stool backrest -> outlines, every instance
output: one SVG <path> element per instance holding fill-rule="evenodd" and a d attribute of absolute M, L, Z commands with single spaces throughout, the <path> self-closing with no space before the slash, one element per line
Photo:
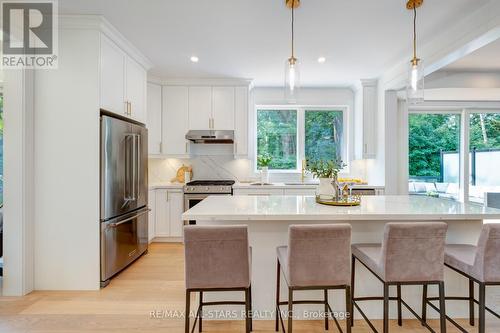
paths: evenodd
<path fill-rule="evenodd" d="M 289 228 L 288 258 L 289 284 L 293 286 L 325 286 L 350 285 L 351 239 L 351 226 L 348 224 L 334 224 L 328 225 L 291 225 Z"/>
<path fill-rule="evenodd" d="M 246 226 L 185 226 L 184 231 L 185 255 L 185 280 L 187 289 L 204 288 L 247 288 L 250 284 L 250 268 L 248 234 Z"/>
<path fill-rule="evenodd" d="M 391 282 L 443 281 L 444 276 L 444 253 L 447 224 L 440 222 L 410 222 L 408 223 L 388 223 L 385 227 L 381 258 L 381 265 L 385 274 L 385 280 Z"/>
<path fill-rule="evenodd" d="M 480 277 L 482 277 L 485 282 L 500 282 L 500 224 L 484 224 L 478 242 L 474 263 L 474 268 Z"/>

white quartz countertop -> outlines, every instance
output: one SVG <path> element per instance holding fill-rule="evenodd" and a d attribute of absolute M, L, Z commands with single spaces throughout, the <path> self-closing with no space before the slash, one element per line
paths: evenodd
<path fill-rule="evenodd" d="M 400 221 L 463 220 L 500 219 L 500 210 L 481 206 L 476 204 L 466 204 L 450 200 L 423 196 L 363 196 L 361 205 L 356 207 L 336 207 L 317 204 L 313 196 L 253 196 L 210 196 L 192 208 L 185 212 L 182 216 L 184 220 L 216 220 L 220 221 L 251 220 L 259 221 L 272 220 L 293 220 L 297 221 L 318 220 L 349 220 L 356 221 L 377 220 Z"/>
<path fill-rule="evenodd" d="M 183 189 L 184 183 L 179 183 L 165 182 L 163 183 L 153 183 L 149 184 L 149 188 L 150 190 L 157 189 Z"/>
<path fill-rule="evenodd" d="M 309 183 L 307 182 L 302 184 L 298 183 L 272 183 L 264 185 L 257 184 L 253 183 L 242 183 L 238 182 L 233 185 L 233 189 L 260 189 L 264 188 L 275 189 L 314 189 L 319 184 L 313 183 Z M 360 184 L 358 185 L 354 185 L 353 188 L 358 189 L 384 189 L 384 186 L 371 185 L 367 184 Z"/>

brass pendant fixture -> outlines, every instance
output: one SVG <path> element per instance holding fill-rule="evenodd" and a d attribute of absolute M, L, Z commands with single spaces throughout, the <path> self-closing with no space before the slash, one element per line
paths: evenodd
<path fill-rule="evenodd" d="M 413 23 L 413 57 L 410 63 L 409 73 L 407 87 L 407 102 L 410 104 L 418 104 L 424 102 L 424 72 L 422 60 L 417 57 L 417 34 L 416 30 L 417 18 L 417 9 L 423 5 L 424 0 L 409 0 L 406 4 L 406 9 L 413 11 L 414 16 Z"/>
<path fill-rule="evenodd" d="M 291 103 L 297 102 L 298 92 L 300 85 L 300 81 L 299 62 L 295 56 L 294 43 L 294 10 L 300 6 L 300 0 L 285 0 L 286 7 L 291 10 L 291 56 L 286 60 L 285 67 L 285 76 L 284 88 L 285 100 Z"/>

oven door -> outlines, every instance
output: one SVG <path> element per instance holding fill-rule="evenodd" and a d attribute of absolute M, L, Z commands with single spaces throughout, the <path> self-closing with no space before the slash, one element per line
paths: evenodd
<path fill-rule="evenodd" d="M 197 204 L 209 196 L 217 195 L 220 196 L 220 195 L 227 196 L 231 196 L 231 194 L 184 194 L 184 211 L 186 211 L 192 208 Z M 191 220 L 187 221 L 184 221 L 184 224 L 195 225 L 197 221 Z"/>

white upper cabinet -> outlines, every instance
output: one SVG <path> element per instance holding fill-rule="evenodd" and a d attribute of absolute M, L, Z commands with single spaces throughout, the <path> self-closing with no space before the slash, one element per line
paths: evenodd
<path fill-rule="evenodd" d="M 234 142 L 234 153 L 236 157 L 248 158 L 248 87 L 235 87 L 235 109 L 234 113 L 235 121 L 234 133 L 235 137 Z"/>
<path fill-rule="evenodd" d="M 162 133 L 162 154 L 180 157 L 185 157 L 189 155 L 189 145 L 185 137 L 189 127 L 188 120 L 188 87 L 180 86 L 164 86 L 162 96 L 163 100 Z"/>
<path fill-rule="evenodd" d="M 103 34 L 101 35 L 100 70 L 100 107 L 105 110 L 144 123 L 146 122 L 146 88 L 147 74 L 146 70 L 129 56 L 109 38 Z"/>
<path fill-rule="evenodd" d="M 159 85 L 151 83 L 148 83 L 147 88 L 147 117 L 148 139 L 148 151 L 150 155 L 155 154 L 161 154 L 162 136 L 162 87 Z"/>
<path fill-rule="evenodd" d="M 125 101 L 125 54 L 115 43 L 105 36 L 101 34 L 101 63 L 100 78 L 101 82 L 100 89 L 100 100 L 101 108 L 114 113 L 126 116 L 127 108 Z"/>
<path fill-rule="evenodd" d="M 212 87 L 189 87 L 189 130 L 204 130 L 211 129 L 212 119 Z"/>
<path fill-rule="evenodd" d="M 212 129 L 219 130 L 234 130 L 235 126 L 235 87 L 212 87 L 212 99 L 213 103 L 212 112 Z"/>
<path fill-rule="evenodd" d="M 126 99 L 129 104 L 129 117 L 137 121 L 144 123 L 146 122 L 146 90 L 147 78 L 146 71 L 135 61 L 128 56 L 126 59 Z"/>

